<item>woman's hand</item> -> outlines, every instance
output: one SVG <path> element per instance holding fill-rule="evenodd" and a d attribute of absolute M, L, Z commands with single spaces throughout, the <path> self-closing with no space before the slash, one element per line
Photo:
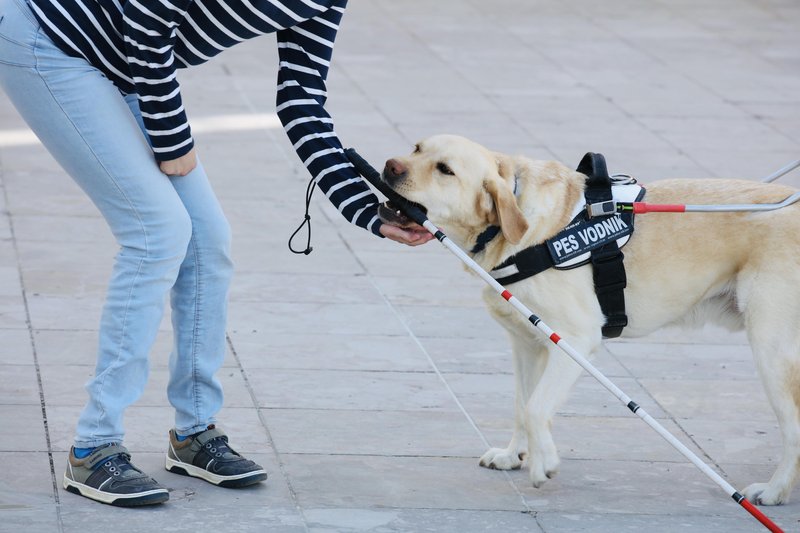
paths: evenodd
<path fill-rule="evenodd" d="M 428 242 L 435 237 L 424 228 L 418 225 L 405 229 L 385 223 L 378 229 L 382 235 L 394 241 L 412 246 L 417 246 Z"/>
<path fill-rule="evenodd" d="M 160 170 L 168 176 L 184 176 L 191 172 L 196 167 L 197 163 L 196 153 L 193 147 L 188 153 L 176 159 L 167 161 L 163 161 L 159 163 Z"/>

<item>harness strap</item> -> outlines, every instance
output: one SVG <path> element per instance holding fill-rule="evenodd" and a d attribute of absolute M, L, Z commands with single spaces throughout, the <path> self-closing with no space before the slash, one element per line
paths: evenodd
<path fill-rule="evenodd" d="M 470 251 L 472 255 L 479 253 L 484 250 L 486 246 L 490 242 L 502 231 L 500 226 L 493 225 L 486 228 L 477 238 L 476 243 Z M 514 183 L 513 193 L 516 198 L 520 194 L 519 189 L 519 178 L 516 174 L 514 177 Z"/>
<path fill-rule="evenodd" d="M 584 197 L 586 209 L 579 213 L 565 229 L 551 239 L 523 250 L 505 260 L 491 271 L 491 275 L 502 285 L 518 282 L 554 267 L 561 269 L 576 268 L 591 261 L 595 293 L 606 320 L 602 328 L 602 335 L 607 338 L 617 338 L 628 323 L 625 307 L 624 290 L 628 282 L 623 263 L 624 256 L 618 244 L 618 237 L 629 235 L 633 230 L 633 213 L 629 212 L 617 216 L 612 181 L 608 174 L 604 156 L 589 152 L 581 161 L 577 170 L 587 176 Z M 479 236 L 478 245 L 484 244 L 492 239 L 491 228 Z M 640 187 L 635 200 L 639 201 L 644 195 L 644 189 Z M 601 231 L 605 237 L 597 238 Z M 580 241 L 589 246 L 581 247 Z M 598 244 L 590 244 L 591 240 Z"/>
<path fill-rule="evenodd" d="M 500 226 L 490 226 L 480 234 L 477 238 L 476 243 L 470 251 L 471 254 L 476 254 L 484 250 L 487 244 L 492 240 L 499 234 L 501 230 Z"/>
<path fill-rule="evenodd" d="M 492 273 L 498 283 L 502 285 L 513 283 L 533 276 L 545 271 L 555 266 L 549 250 L 546 244 L 539 244 L 534 246 L 527 248 L 510 257 L 494 269 L 493 268 Z M 502 271 L 509 266 L 508 276 Z"/>
<path fill-rule="evenodd" d="M 623 263 L 624 255 L 615 240 L 591 251 L 591 261 L 593 268 L 593 277 L 596 295 L 602 311 L 606 318 L 606 322 L 602 329 L 603 336 L 607 338 L 616 338 L 621 334 L 628 321 L 625 309 L 624 288 L 628 284 Z M 612 201 L 611 182 L 604 157 L 600 154 L 587 153 L 578 166 L 577 171 L 587 175 L 585 194 L 587 205 Z"/>

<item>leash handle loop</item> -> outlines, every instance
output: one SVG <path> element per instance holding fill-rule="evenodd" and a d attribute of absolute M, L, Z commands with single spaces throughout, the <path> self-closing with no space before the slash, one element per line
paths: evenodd
<path fill-rule="evenodd" d="M 305 210 L 304 219 L 294 232 L 293 232 L 288 241 L 288 247 L 292 253 L 300 255 L 301 254 L 308 255 L 313 251 L 313 247 L 311 245 L 312 233 L 311 218 L 309 212 L 311 199 L 316 186 L 316 181 L 312 178 L 309 182 L 307 188 L 305 202 Z M 297 250 L 291 245 L 297 235 L 307 224 L 307 240 L 305 249 L 301 250 Z"/>

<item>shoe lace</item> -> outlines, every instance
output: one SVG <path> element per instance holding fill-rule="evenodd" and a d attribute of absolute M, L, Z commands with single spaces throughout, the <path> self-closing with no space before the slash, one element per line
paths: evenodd
<path fill-rule="evenodd" d="M 204 447 L 207 452 L 216 458 L 231 459 L 240 455 L 232 449 L 228 444 L 227 437 L 225 436 L 219 436 L 211 439 L 205 443 Z"/>
<path fill-rule="evenodd" d="M 109 457 L 102 463 L 114 477 L 127 478 L 133 476 L 138 476 L 142 474 L 140 470 L 130 463 L 131 456 L 126 453 L 122 453 Z"/>

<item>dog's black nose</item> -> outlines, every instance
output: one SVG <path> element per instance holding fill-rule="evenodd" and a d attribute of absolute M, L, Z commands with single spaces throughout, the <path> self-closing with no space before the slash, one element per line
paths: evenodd
<path fill-rule="evenodd" d="M 383 174 L 384 179 L 390 186 L 402 179 L 407 175 L 408 169 L 400 162 L 394 159 L 389 159 L 386 163 Z"/>

